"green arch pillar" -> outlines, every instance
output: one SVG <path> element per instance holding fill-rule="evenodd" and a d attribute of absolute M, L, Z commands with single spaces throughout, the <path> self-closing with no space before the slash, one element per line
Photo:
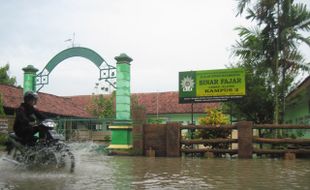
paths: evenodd
<path fill-rule="evenodd" d="M 28 91 L 32 91 L 35 92 L 36 90 L 36 74 L 38 70 L 39 69 L 37 69 L 32 65 L 28 65 L 27 67 L 23 68 L 24 74 L 24 82 L 23 91 L 24 93 Z"/>
<path fill-rule="evenodd" d="M 107 148 L 114 149 L 132 149 L 132 124 L 130 112 L 130 103 L 131 105 L 130 98 L 131 93 L 130 90 L 130 63 L 133 59 L 123 53 L 115 57 L 116 63 L 117 76 L 116 105 L 116 119 L 114 123 L 110 127 L 112 134 L 111 145 Z"/>

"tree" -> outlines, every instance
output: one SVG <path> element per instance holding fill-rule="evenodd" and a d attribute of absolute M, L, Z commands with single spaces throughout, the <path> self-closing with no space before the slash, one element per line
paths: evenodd
<path fill-rule="evenodd" d="M 5 114 L 3 106 L 3 102 L 1 92 L 0 95 L 0 116 L 5 116 Z"/>
<path fill-rule="evenodd" d="M 144 105 L 139 104 L 138 99 L 139 98 L 135 95 L 131 96 L 131 115 L 134 126 L 135 124 L 142 125 L 140 124 L 145 124 L 147 119 L 146 113 L 146 109 Z"/>
<path fill-rule="evenodd" d="M 8 73 L 10 67 L 9 64 L 4 65 L 6 66 L 0 67 L 0 84 L 15 85 L 16 85 L 16 78 L 14 77 L 10 77 Z"/>
<path fill-rule="evenodd" d="M 258 67 L 265 67 L 266 77 L 265 82 L 269 87 L 273 95 L 274 114 L 273 119 L 274 123 L 283 122 L 284 120 L 285 102 L 285 97 L 288 87 L 292 84 L 293 80 L 300 70 L 310 70 L 310 64 L 305 61 L 298 49 L 299 43 L 304 43 L 310 46 L 310 37 L 305 37 L 300 33 L 303 31 L 310 31 L 310 13 L 307 9 L 306 5 L 302 4 L 294 4 L 292 0 L 259 0 L 255 1 L 247 0 L 238 0 L 238 15 L 242 15 L 246 9 L 246 18 L 257 22 L 258 27 L 253 30 L 243 27 L 238 28 L 241 39 L 234 47 L 233 54 L 240 58 L 242 62 L 247 62 L 256 58 L 255 63 L 251 66 Z M 280 112 L 282 117 L 279 118 Z"/>
<path fill-rule="evenodd" d="M 16 78 L 14 77 L 10 77 L 8 73 L 9 69 L 9 64 L 4 65 L 6 66 L 0 67 L 0 84 L 15 85 L 16 83 Z M 0 116 L 4 116 L 5 114 L 3 107 L 3 102 L 1 92 L 0 95 Z"/>
<path fill-rule="evenodd" d="M 270 80 L 271 72 L 267 62 L 265 58 L 262 54 L 263 50 L 263 43 L 260 30 L 257 28 L 253 28 L 249 29 L 244 27 L 240 27 L 236 29 L 239 31 L 240 40 L 233 47 L 232 55 L 240 58 L 240 62 L 233 65 L 230 67 L 237 67 L 244 68 L 245 72 L 246 84 L 246 96 L 241 99 L 237 99 L 230 102 L 225 103 L 224 111 L 232 115 L 239 120 L 243 119 L 256 122 L 254 123 L 269 123 L 273 121 L 274 103 L 274 97 L 272 91 L 272 81 Z"/>
<path fill-rule="evenodd" d="M 91 114 L 99 118 L 106 118 L 110 119 L 111 118 L 115 118 L 115 108 L 114 104 L 115 100 L 115 92 L 113 92 L 111 96 L 106 96 L 100 95 L 92 97 L 92 103 L 88 109 Z"/>

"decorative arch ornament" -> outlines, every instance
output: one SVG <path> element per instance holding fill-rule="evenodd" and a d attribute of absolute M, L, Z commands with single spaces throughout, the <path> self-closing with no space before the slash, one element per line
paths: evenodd
<path fill-rule="evenodd" d="M 73 57 L 82 57 L 88 59 L 98 67 L 99 71 L 99 80 L 104 80 L 108 83 L 115 88 L 116 88 L 116 82 L 112 80 L 116 79 L 116 67 L 113 66 L 108 64 L 99 54 L 92 50 L 88 48 L 82 47 L 72 47 L 62 51 L 56 55 L 49 61 L 45 67 L 41 72 L 37 74 L 36 79 L 36 85 L 38 86 L 37 91 L 38 91 L 42 88 L 49 83 L 49 75 L 51 72 L 58 64 L 66 59 Z"/>

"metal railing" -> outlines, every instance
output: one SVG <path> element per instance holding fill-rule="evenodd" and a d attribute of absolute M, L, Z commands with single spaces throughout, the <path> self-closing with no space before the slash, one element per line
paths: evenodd
<path fill-rule="evenodd" d="M 112 121 L 112 119 L 96 119 L 98 118 L 90 119 L 86 119 L 66 118 L 62 118 L 60 119 L 54 120 L 58 123 L 57 132 L 61 134 L 65 137 L 66 140 L 71 141 L 86 141 L 90 140 L 95 141 L 106 141 L 110 140 L 111 133 L 108 128 Z"/>

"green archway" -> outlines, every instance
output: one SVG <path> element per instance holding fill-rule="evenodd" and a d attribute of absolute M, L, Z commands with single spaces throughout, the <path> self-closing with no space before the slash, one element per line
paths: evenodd
<path fill-rule="evenodd" d="M 52 58 L 47 64 L 43 70 L 36 76 L 36 85 L 38 88 L 38 92 L 45 84 L 46 86 L 49 82 L 49 75 L 51 72 L 58 64 L 66 59 L 73 57 L 82 57 L 87 59 L 96 65 L 100 71 L 99 76 L 100 74 L 99 80 L 100 80 L 104 79 L 115 88 L 115 84 L 109 80 L 116 78 L 116 74 L 115 72 L 116 68 L 108 64 L 99 54 L 92 50 L 88 48 L 82 47 L 73 47 L 64 50 L 59 53 Z"/>
<path fill-rule="evenodd" d="M 81 47 L 73 47 L 62 51 L 53 57 L 47 64 L 45 68 L 47 70 L 50 72 L 61 62 L 66 59 L 72 57 L 78 56 L 83 57 L 91 61 L 92 62 L 99 68 L 104 61 L 105 63 L 105 61 L 99 54 L 92 50 L 87 48 Z"/>
<path fill-rule="evenodd" d="M 111 80 L 116 78 L 116 80 L 118 87 L 116 91 L 116 116 L 115 120 L 110 128 L 112 132 L 112 140 L 110 146 L 107 148 L 114 149 L 132 149 L 132 139 L 131 135 L 132 125 L 130 111 L 131 100 L 130 99 L 130 62 L 133 60 L 125 54 L 121 54 L 115 57 L 116 63 L 117 68 L 110 65 L 98 54 L 94 51 L 90 49 L 82 47 L 73 47 L 62 51 L 53 57 L 39 74 L 36 74 L 38 70 L 31 65 L 26 66 L 28 67 L 23 68 L 24 72 L 24 92 L 29 90 L 34 91 L 38 91 L 45 85 L 49 83 L 48 79 L 49 75 L 54 68 L 61 62 L 66 59 L 77 56 L 86 58 L 92 62 L 98 67 L 100 71 L 100 75 L 99 80 L 103 79 L 114 87 L 115 87 L 115 83 L 112 83 Z M 39 86 L 38 90 L 36 90 L 36 86 Z M 117 71 L 117 77 L 115 76 Z"/>

